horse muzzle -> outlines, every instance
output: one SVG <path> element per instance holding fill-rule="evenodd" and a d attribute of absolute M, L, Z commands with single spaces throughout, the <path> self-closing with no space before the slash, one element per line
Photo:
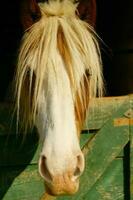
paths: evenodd
<path fill-rule="evenodd" d="M 65 195 L 63 194 L 71 195 L 77 192 L 79 187 L 79 178 L 84 170 L 84 157 L 82 153 L 82 151 L 80 154 L 68 162 L 63 164 L 67 166 L 65 166 L 65 170 L 58 170 L 58 164 L 57 166 L 57 170 L 54 170 L 54 174 L 51 169 L 52 167 L 52 166 L 57 164 L 56 162 L 52 163 L 53 164 L 47 162 L 47 158 L 45 156 L 41 155 L 39 162 L 39 170 L 40 174 L 44 180 L 45 181 L 46 191 L 48 194 L 53 195 Z M 55 167 L 54 169 L 56 169 Z"/>

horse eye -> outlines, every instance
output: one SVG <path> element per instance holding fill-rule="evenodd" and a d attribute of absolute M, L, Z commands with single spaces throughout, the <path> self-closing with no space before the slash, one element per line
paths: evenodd
<path fill-rule="evenodd" d="M 85 73 L 87 77 L 88 77 L 92 76 L 92 72 L 91 74 L 90 70 L 86 69 Z"/>

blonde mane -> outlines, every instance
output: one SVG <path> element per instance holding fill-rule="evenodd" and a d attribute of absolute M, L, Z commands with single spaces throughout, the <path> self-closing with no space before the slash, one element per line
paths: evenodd
<path fill-rule="evenodd" d="M 56 57 L 57 51 L 61 55 L 68 75 L 70 80 L 72 93 L 76 112 L 78 117 L 77 118 L 82 121 L 81 109 L 84 113 L 88 106 L 88 101 L 86 99 L 102 95 L 103 87 L 102 70 L 100 53 L 99 46 L 97 41 L 95 32 L 91 26 L 79 19 L 76 13 L 77 4 L 73 3 L 73 1 L 67 0 L 60 1 L 58 0 L 54 1 L 52 0 L 47 3 L 40 3 L 40 7 L 42 15 L 41 19 L 32 26 L 24 35 L 20 49 L 17 68 L 15 80 L 16 84 L 16 90 L 15 95 L 17 100 L 16 103 L 18 118 L 22 115 L 22 117 L 25 128 L 29 126 L 32 127 L 34 124 L 37 112 L 37 109 L 44 85 L 44 80 L 47 75 L 47 71 L 49 67 L 53 68 L 56 73 L 57 66 Z M 89 95 L 86 98 L 85 95 Z"/>

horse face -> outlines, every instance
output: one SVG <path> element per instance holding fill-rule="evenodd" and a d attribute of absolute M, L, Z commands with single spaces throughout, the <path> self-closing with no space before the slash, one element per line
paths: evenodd
<path fill-rule="evenodd" d="M 82 173 L 84 169 L 84 158 L 82 153 L 80 149 L 78 137 L 78 131 L 76 126 L 75 113 L 72 93 L 71 88 L 70 81 L 62 61 L 61 60 L 60 55 L 57 54 L 56 57 L 58 61 L 58 73 L 55 73 L 53 69 L 48 69 L 47 75 L 44 81 L 44 90 L 42 90 L 42 95 L 39 102 L 37 119 L 36 122 L 36 126 L 41 137 L 43 141 L 43 146 L 39 161 L 39 171 L 41 175 L 44 179 L 48 190 L 51 194 L 57 195 L 65 193 L 71 194 L 75 193 L 78 189 L 79 183 L 79 178 Z"/>
<path fill-rule="evenodd" d="M 101 62 L 99 49 L 96 37 L 92 27 L 80 20 L 76 15 L 77 4 L 73 1 L 55 1 L 49 0 L 49 3 L 40 4 L 41 12 L 41 19 L 30 27 L 24 36 L 20 50 L 18 61 L 18 65 L 16 73 L 15 83 L 16 87 L 16 98 L 17 116 L 22 115 L 22 120 L 26 128 L 36 126 L 41 139 L 43 140 L 43 146 L 39 161 L 39 171 L 45 182 L 48 193 L 55 195 L 66 194 L 73 194 L 78 190 L 79 182 L 79 178 L 84 169 L 84 158 L 80 148 L 78 137 L 82 127 L 86 114 L 90 97 L 94 97 L 102 94 L 103 85 L 101 67 Z M 26 83 L 27 71 L 29 78 L 28 84 Z"/>

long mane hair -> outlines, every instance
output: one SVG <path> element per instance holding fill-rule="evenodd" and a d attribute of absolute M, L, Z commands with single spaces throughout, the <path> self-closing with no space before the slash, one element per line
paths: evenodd
<path fill-rule="evenodd" d="M 57 71 L 57 63 L 56 56 L 58 51 L 64 63 L 65 69 L 70 80 L 72 94 L 75 107 L 76 118 L 81 125 L 85 117 L 85 113 L 88 107 L 88 102 L 90 98 L 102 95 L 103 87 L 102 66 L 100 52 L 96 34 L 91 26 L 79 19 L 76 13 L 77 3 L 71 0 L 50 0 L 47 2 L 39 4 L 41 11 L 41 19 L 30 27 L 24 34 L 20 48 L 15 79 L 16 88 L 15 93 L 18 120 L 22 115 L 22 122 L 25 128 L 34 126 L 34 124 L 37 113 L 37 109 L 44 85 L 44 80 L 49 67 L 53 68 L 56 77 Z M 82 80 L 78 79 L 82 77 Z"/>

